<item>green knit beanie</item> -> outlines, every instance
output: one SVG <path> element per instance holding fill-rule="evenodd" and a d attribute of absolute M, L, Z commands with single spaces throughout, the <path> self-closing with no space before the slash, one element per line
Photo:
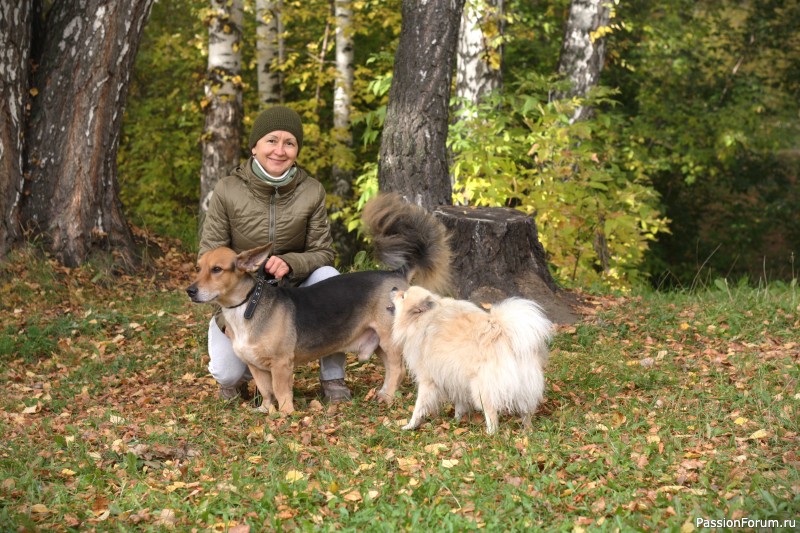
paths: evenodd
<path fill-rule="evenodd" d="M 274 131 L 286 131 L 294 135 L 297 140 L 298 146 L 298 154 L 302 147 L 303 141 L 303 129 L 301 119 L 297 112 L 285 106 L 273 106 L 260 113 L 254 122 L 249 138 L 249 146 L 252 148 L 263 136 Z"/>

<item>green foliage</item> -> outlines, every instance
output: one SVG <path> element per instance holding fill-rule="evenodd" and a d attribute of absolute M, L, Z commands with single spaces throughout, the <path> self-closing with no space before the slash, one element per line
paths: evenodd
<path fill-rule="evenodd" d="M 787 280 L 800 246 L 800 219 L 794 213 L 800 200 L 797 115 L 800 98 L 800 4 L 783 2 L 691 1 L 656 3 L 639 0 L 615 4 L 615 30 L 607 34 L 607 56 L 601 80 L 603 87 L 615 89 L 613 106 L 606 88 L 592 101 L 600 112 L 594 121 L 569 127 L 564 121 L 569 103 L 548 104 L 545 96 L 551 89 L 570 1 L 508 2 L 503 40 L 503 93 L 475 113 L 481 119 L 455 125 L 452 140 L 460 183 L 455 199 L 486 205 L 511 205 L 536 214 L 559 277 L 579 283 L 627 284 L 651 275 L 656 284 L 690 285 L 701 268 L 710 279 L 728 275 Z M 121 197 L 130 221 L 163 234 L 178 236 L 191 247 L 195 240 L 206 38 L 202 18 L 208 3 L 200 0 L 156 2 L 140 48 L 125 117 L 119 157 Z M 336 217 L 351 231 L 358 230 L 360 205 L 376 191 L 377 161 L 401 19 L 400 1 L 354 1 L 355 84 L 352 96 L 352 143 L 333 129 L 334 25 L 330 2 L 283 2 L 285 63 L 281 66 L 284 102 L 301 112 L 306 126 L 306 142 L 299 161 L 332 190 L 331 170 L 336 166 L 354 175 L 352 196 L 328 196 Z M 246 0 L 242 48 L 245 133 L 259 110 L 256 91 L 254 2 Z M 482 138 L 493 144 L 481 148 Z"/>
<path fill-rule="evenodd" d="M 207 39 L 198 13 L 199 3 L 192 0 L 176 0 L 155 3 L 138 53 L 124 120 L 118 158 L 120 197 L 130 221 L 160 234 L 180 238 L 189 246 L 195 246 L 197 226 L 196 218 L 199 198 L 200 152 L 199 144 L 204 118 L 199 104 L 202 98 L 206 61 L 203 52 Z"/>
<path fill-rule="evenodd" d="M 659 213 L 657 195 L 644 175 L 623 164 L 624 154 L 615 150 L 612 140 L 617 126 L 611 117 L 602 115 L 589 122 L 569 124 L 572 106 L 582 104 L 595 107 L 610 102 L 608 91 L 600 91 L 586 102 L 548 102 L 548 93 L 554 82 L 547 78 L 532 76 L 516 84 L 503 94 L 492 95 L 477 106 L 462 104 L 455 123 L 450 128 L 449 145 L 453 155 L 454 200 L 459 204 L 514 207 L 535 216 L 540 239 L 548 253 L 558 278 L 585 286 L 601 282 L 620 288 L 640 280 L 639 268 L 651 241 L 660 233 L 666 231 L 666 221 Z"/>
<path fill-rule="evenodd" d="M 620 4 L 617 15 L 625 21 L 624 30 L 609 36 L 607 66 L 602 76 L 605 84 L 620 88 L 621 139 L 641 172 L 652 177 L 654 185 L 662 194 L 673 235 L 661 238 L 649 260 L 648 270 L 670 284 L 689 285 L 701 266 L 715 275 L 747 275 L 754 279 L 764 274 L 783 279 L 790 275 L 789 257 L 800 249 L 800 221 L 790 213 L 800 199 L 795 185 L 800 164 L 793 151 L 797 148 L 800 50 L 796 29 L 800 23 L 800 4 L 776 2 L 683 1 L 667 3 L 627 2 Z"/>

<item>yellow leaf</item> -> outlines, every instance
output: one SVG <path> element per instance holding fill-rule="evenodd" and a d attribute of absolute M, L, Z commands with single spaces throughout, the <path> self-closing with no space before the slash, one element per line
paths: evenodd
<path fill-rule="evenodd" d="M 435 454 L 433 455 L 438 455 L 440 451 L 447 450 L 447 445 L 440 443 L 434 443 L 424 447 L 425 452 Z"/>
<path fill-rule="evenodd" d="M 627 420 L 625 415 L 617 411 L 616 411 L 612 414 L 611 419 L 612 417 L 612 423 L 615 428 L 619 427 L 627 421 L 625 420 Z"/>
<path fill-rule="evenodd" d="M 763 439 L 769 437 L 769 433 L 765 430 L 761 429 L 751 434 L 748 438 L 753 440 L 758 439 Z"/>
<path fill-rule="evenodd" d="M 686 322 L 684 322 L 680 324 L 679 329 L 684 331 L 690 329 L 691 326 Z"/>
<path fill-rule="evenodd" d="M 76 475 L 76 472 L 70 469 L 65 468 L 60 471 L 61 475 L 69 477 Z"/>
<path fill-rule="evenodd" d="M 39 514 L 42 514 L 50 512 L 48 508 L 44 505 L 42 504 L 34 504 L 31 508 L 31 512 Z"/>
<path fill-rule="evenodd" d="M 247 461 L 254 464 L 258 464 L 262 462 L 263 458 L 260 456 L 252 456 L 248 457 Z"/>
<path fill-rule="evenodd" d="M 449 469 L 454 467 L 460 463 L 457 459 L 447 459 L 442 461 L 442 466 Z"/>
<path fill-rule="evenodd" d="M 369 492 L 368 490 L 368 495 L 369 499 L 373 500 L 379 497 L 380 493 L 376 490 L 370 490 Z"/>
<path fill-rule="evenodd" d="M 412 457 L 402 458 L 404 457 L 397 457 L 398 467 L 402 470 L 409 470 L 413 469 L 419 465 L 418 461 Z"/>
<path fill-rule="evenodd" d="M 743 417 L 738 417 L 738 418 L 734 420 L 734 423 L 741 426 L 742 425 L 746 424 L 748 421 L 749 420 Z"/>
<path fill-rule="evenodd" d="M 376 467 L 375 463 L 361 463 L 358 467 L 354 473 L 354 475 L 370 470 L 371 470 Z"/>
<path fill-rule="evenodd" d="M 286 481 L 293 483 L 300 480 L 304 479 L 304 475 L 302 472 L 295 470 L 292 470 L 288 471 L 285 477 Z"/>

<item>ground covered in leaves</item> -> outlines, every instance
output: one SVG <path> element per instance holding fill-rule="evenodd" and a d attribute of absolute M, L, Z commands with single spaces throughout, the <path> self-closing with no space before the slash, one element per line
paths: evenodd
<path fill-rule="evenodd" d="M 689 531 L 715 525 L 791 529 L 800 527 L 799 421 L 800 305 L 796 284 L 730 287 L 723 281 L 702 292 L 632 296 L 587 296 L 585 315 L 578 324 L 560 327 L 552 348 L 547 397 L 528 431 L 516 419 L 505 417 L 496 436 L 486 436 L 480 415 L 456 425 L 450 406 L 415 432 L 401 431 L 414 403 L 413 385 L 407 381 L 391 409 L 372 401 L 382 376 L 379 364 L 350 362 L 347 380 L 355 395 L 352 403 L 328 406 L 319 403 L 316 366 L 299 368 L 295 388 L 297 413 L 288 417 L 260 415 L 244 403 L 222 403 L 206 371 L 205 341 L 209 308 L 190 304 L 183 291 L 193 273 L 193 256 L 174 243 L 161 241 L 155 270 L 139 277 L 116 273 L 99 263 L 70 270 L 30 249 L 15 254 L 0 273 L 0 378 L 4 389 L 0 406 L 0 530 L 22 531 L 160 530 L 244 532 L 292 528 L 371 531 L 500 529 Z"/>

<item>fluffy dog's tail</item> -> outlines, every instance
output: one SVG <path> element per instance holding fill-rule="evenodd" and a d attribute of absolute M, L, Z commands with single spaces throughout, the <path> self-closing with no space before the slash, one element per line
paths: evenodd
<path fill-rule="evenodd" d="M 548 358 L 548 351 L 547 346 L 553 334 L 553 324 L 546 316 L 539 305 L 533 301 L 520 298 L 512 297 L 492 306 L 489 313 L 498 319 L 510 343 L 515 357 L 538 360 L 543 370 L 546 365 Z"/>
<path fill-rule="evenodd" d="M 449 289 L 451 254 L 446 227 L 435 216 L 419 206 L 406 202 L 398 193 L 383 193 L 369 200 L 363 209 L 363 219 L 368 235 L 372 237 L 376 258 L 390 268 L 402 272 L 410 283 L 413 277 L 414 283 L 434 292 L 443 292 Z"/>

